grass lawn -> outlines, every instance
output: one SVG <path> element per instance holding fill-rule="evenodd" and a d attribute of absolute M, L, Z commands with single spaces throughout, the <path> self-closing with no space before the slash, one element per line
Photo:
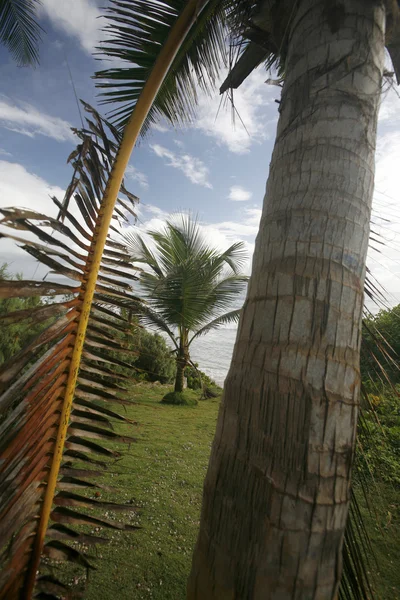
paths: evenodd
<path fill-rule="evenodd" d="M 191 556 L 198 529 L 203 480 L 205 475 L 218 412 L 219 398 L 200 402 L 195 408 L 161 405 L 160 401 L 167 389 L 163 386 L 136 386 L 133 399 L 140 404 L 127 408 L 128 416 L 138 422 L 138 427 L 123 427 L 124 432 L 136 436 L 137 441 L 113 467 L 114 474 L 105 472 L 103 483 L 118 489 L 118 493 L 101 492 L 101 499 L 129 502 L 140 508 L 140 516 L 132 512 L 126 514 L 108 512 L 107 516 L 140 525 L 142 529 L 131 533 L 121 532 L 101 532 L 111 538 L 111 543 L 97 547 L 96 571 L 92 572 L 84 596 L 85 600 L 135 600 L 152 598 L 156 600 L 185 600 L 185 588 L 191 562 Z M 380 566 L 380 591 L 382 600 L 396 600 L 400 598 L 400 533 L 399 494 L 388 488 L 380 487 L 380 495 L 388 499 L 378 507 L 378 525 L 364 509 L 377 553 Z M 386 532 L 386 538 L 383 542 L 379 535 L 380 528 Z M 81 576 L 81 570 L 74 582 L 78 583 Z"/>

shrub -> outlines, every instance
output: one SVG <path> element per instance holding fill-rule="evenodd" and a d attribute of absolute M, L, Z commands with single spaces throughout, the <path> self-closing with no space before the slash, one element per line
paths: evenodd
<path fill-rule="evenodd" d="M 175 376 L 176 368 L 176 364 L 170 349 L 167 345 L 164 338 L 160 335 L 156 333 L 152 333 L 143 329 L 139 329 L 135 337 L 137 341 L 139 354 L 134 364 L 135 368 L 142 370 L 142 379 L 149 381 L 159 381 L 164 384 L 172 382 Z"/>
<path fill-rule="evenodd" d="M 34 318 L 30 320 L 21 319 L 7 323 L 7 315 L 22 310 L 32 310 L 44 305 L 42 299 L 36 295 L 32 297 L 18 298 L 0 298 L 0 305 L 1 334 L 0 339 L 0 365 L 8 360 L 17 353 L 38 335 L 44 329 L 50 324 L 51 320 L 43 321 L 38 321 Z M 7 280 L 20 279 L 21 275 L 13 275 L 7 271 L 7 265 L 5 262 L 0 268 L 0 280 Z"/>
<path fill-rule="evenodd" d="M 400 404 L 399 397 L 389 388 L 382 390 L 380 395 L 372 394 L 368 396 L 370 404 L 369 408 L 364 406 L 358 432 L 358 444 L 362 451 L 357 452 L 357 473 L 364 478 L 372 477 L 385 482 L 400 485 Z"/>
<path fill-rule="evenodd" d="M 187 366 L 185 369 L 185 376 L 187 380 L 187 387 L 190 389 L 201 389 L 201 382 L 205 387 L 212 388 L 219 388 L 215 382 L 206 374 L 200 370 L 192 366 Z M 194 363 L 197 368 L 197 363 Z M 200 372 L 200 377 L 198 376 Z M 201 376 L 201 381 L 199 380 Z"/>
<path fill-rule="evenodd" d="M 177 392 L 173 391 L 168 393 L 162 398 L 161 402 L 165 404 L 185 406 L 195 406 L 198 404 L 197 399 L 193 397 L 193 395 L 186 392 Z"/>

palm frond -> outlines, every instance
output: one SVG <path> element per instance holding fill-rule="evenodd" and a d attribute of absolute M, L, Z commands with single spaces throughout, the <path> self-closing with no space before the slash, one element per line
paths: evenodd
<path fill-rule="evenodd" d="M 358 504 L 357 497 L 352 489 L 350 508 L 345 533 L 343 553 L 343 571 L 341 583 L 339 591 L 339 600 L 370 600 L 376 597 L 371 581 L 374 564 L 374 554 L 368 534 L 365 529 L 363 519 Z"/>
<path fill-rule="evenodd" d="M 0 40 L 8 49 L 14 58 L 20 66 L 25 66 L 39 63 L 38 50 L 38 45 L 41 39 L 41 33 L 43 30 L 36 20 L 36 11 L 41 4 L 40 0 L 2 0 L 0 3 Z"/>
<path fill-rule="evenodd" d="M 174 333 L 167 323 L 160 314 L 153 310 L 147 305 L 144 303 L 137 306 L 137 311 L 133 310 L 133 314 L 138 317 L 140 323 L 144 325 L 152 328 L 164 333 L 166 333 L 174 345 L 177 350 L 178 346 L 178 342 L 176 337 Z"/>
<path fill-rule="evenodd" d="M 144 135 L 151 124 L 162 117 L 175 124 L 184 122 L 193 115 L 193 108 L 196 104 L 198 87 L 207 91 L 214 86 L 220 67 L 226 63 L 225 36 L 225 2 L 220 0 L 166 0 L 162 2 L 155 0 L 112 0 L 106 10 L 108 23 L 105 28 L 107 39 L 99 49 L 102 55 L 127 62 L 127 67 L 115 67 L 97 72 L 95 76 L 98 87 L 103 88 L 104 103 L 120 104 L 120 106 L 112 111 L 111 118 L 120 127 L 125 125 L 137 101 L 167 39 L 171 29 L 188 5 L 193 5 L 196 12 L 196 18 L 175 57 L 170 70 L 157 95 L 142 129 Z"/>
<path fill-rule="evenodd" d="M 163 230 L 147 232 L 154 245 L 154 250 L 150 251 L 139 233 L 129 233 L 124 236 L 133 264 L 138 256 L 140 264 L 147 264 L 151 271 L 144 269 L 140 275 L 140 283 L 145 295 L 148 306 L 166 324 L 171 328 L 183 327 L 195 331 L 208 323 L 212 319 L 218 317 L 222 311 L 226 311 L 244 288 L 248 278 L 238 273 L 246 258 L 242 242 L 233 243 L 224 253 L 219 251 L 209 245 L 196 220 L 184 214 L 167 221 Z M 224 277 L 226 270 L 229 275 Z"/>
<path fill-rule="evenodd" d="M 213 267 L 217 269 L 220 268 L 220 264 L 225 263 L 229 266 L 233 273 L 237 275 L 242 271 L 248 259 L 248 254 L 246 250 L 243 242 L 235 242 L 225 251 L 216 257 L 213 261 Z"/>
<path fill-rule="evenodd" d="M 118 308 L 126 302 L 139 302 L 126 280 L 135 278 L 121 245 L 108 236 L 96 284 L 93 305 L 85 306 L 85 291 L 93 266 L 93 254 L 97 241 L 97 228 L 104 208 L 101 200 L 119 142 L 118 133 L 89 106 L 84 105 L 88 112 L 87 127 L 75 132 L 82 142 L 70 158 L 74 171 L 74 179 L 63 202 L 53 198 L 56 207 L 62 211 L 63 221 L 29 210 L 13 208 L 1 209 L 3 228 L 17 230 L 19 235 L 9 234 L 27 252 L 49 268 L 63 283 L 12 281 L 0 281 L 0 296 L 7 297 L 37 295 L 47 297 L 49 303 L 37 309 L 34 315 L 18 312 L 4 317 L 9 322 L 25 317 L 52 321 L 38 337 L 0 368 L 1 395 L 0 402 L 0 599 L 30 598 L 42 554 L 57 559 L 68 559 L 91 569 L 90 560 L 68 544 L 78 535 L 69 526 L 81 523 L 96 523 L 102 527 L 129 529 L 118 522 L 95 518 L 83 509 L 111 507 L 109 503 L 94 502 L 83 491 L 94 486 L 85 479 L 96 473 L 89 467 L 119 455 L 107 446 L 108 442 L 134 441 L 131 436 L 122 436 L 110 430 L 110 418 L 130 422 L 110 408 L 110 402 L 128 402 L 123 397 L 124 390 L 108 365 L 119 362 L 114 353 L 119 353 L 123 360 L 126 350 L 114 333 L 128 326 Z M 81 361 L 74 365 L 73 358 L 84 311 L 90 311 Z M 132 212 L 136 197 L 128 193 L 117 205 L 115 221 L 126 218 L 127 208 Z M 71 407 L 66 405 L 71 376 L 76 378 Z M 88 463 L 88 468 L 75 470 L 71 462 L 74 458 Z M 48 588 L 48 577 L 39 577 L 36 588 Z M 126 505 L 113 504 L 112 509 L 132 509 Z"/>
<path fill-rule="evenodd" d="M 241 312 L 241 310 L 237 309 L 224 314 L 218 317 L 197 331 L 192 337 L 189 342 L 189 345 L 198 337 L 207 333 L 212 330 L 219 329 L 223 325 L 235 323 L 238 323 Z"/>
<path fill-rule="evenodd" d="M 148 265 L 154 272 L 158 276 L 162 276 L 162 271 L 158 263 L 156 258 L 146 244 L 141 235 L 134 231 L 129 231 L 124 233 L 124 240 L 130 260 L 134 263 L 143 263 Z"/>

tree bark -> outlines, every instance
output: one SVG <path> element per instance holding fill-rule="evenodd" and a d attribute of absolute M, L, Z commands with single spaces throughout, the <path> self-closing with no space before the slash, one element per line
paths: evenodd
<path fill-rule="evenodd" d="M 349 488 L 357 420 L 360 379 L 359 358 L 363 288 L 373 187 L 377 115 L 384 58 L 385 11 L 380 0 L 351 0 L 333 2 L 322 0 L 300 0 L 290 22 L 286 75 L 280 107 L 280 117 L 254 257 L 252 274 L 221 407 L 204 492 L 200 529 L 188 585 L 189 600 L 331 600 L 337 598 L 342 566 L 342 544 L 350 496 Z"/>
<path fill-rule="evenodd" d="M 178 357 L 177 362 L 177 368 L 175 382 L 174 391 L 177 392 L 183 392 L 184 388 L 184 370 L 185 366 L 183 361 L 182 363 L 182 359 Z"/>
<path fill-rule="evenodd" d="M 176 360 L 177 370 L 176 374 L 174 392 L 183 392 L 185 387 L 185 381 L 184 370 L 188 362 L 189 354 L 187 344 L 188 335 L 188 331 L 182 326 L 179 333 L 179 348 Z"/>

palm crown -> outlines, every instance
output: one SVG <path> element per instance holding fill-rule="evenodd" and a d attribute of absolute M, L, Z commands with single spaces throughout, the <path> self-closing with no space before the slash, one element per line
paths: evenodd
<path fill-rule="evenodd" d="M 38 49 L 38 45 L 41 39 L 41 33 L 43 30 L 36 20 L 36 12 L 41 3 L 39 0 L 0 0 L 0 40 L 10 52 L 14 60 L 21 66 L 33 65 L 39 63 Z"/>
<path fill-rule="evenodd" d="M 181 215 L 177 218 L 168 220 L 162 231 L 152 231 L 148 233 L 154 245 L 153 252 L 137 232 L 125 234 L 125 239 L 131 260 L 134 264 L 146 265 L 140 276 L 140 282 L 145 295 L 146 305 L 140 305 L 139 316 L 142 321 L 168 334 L 175 347 L 177 355 L 177 374 L 174 391 L 182 391 L 183 368 L 190 362 L 189 347 L 195 338 L 224 324 L 238 321 L 240 309 L 232 309 L 233 302 L 246 285 L 247 277 L 240 272 L 247 257 L 242 242 L 236 242 L 222 253 L 208 244 L 195 220 L 186 215 Z"/>

